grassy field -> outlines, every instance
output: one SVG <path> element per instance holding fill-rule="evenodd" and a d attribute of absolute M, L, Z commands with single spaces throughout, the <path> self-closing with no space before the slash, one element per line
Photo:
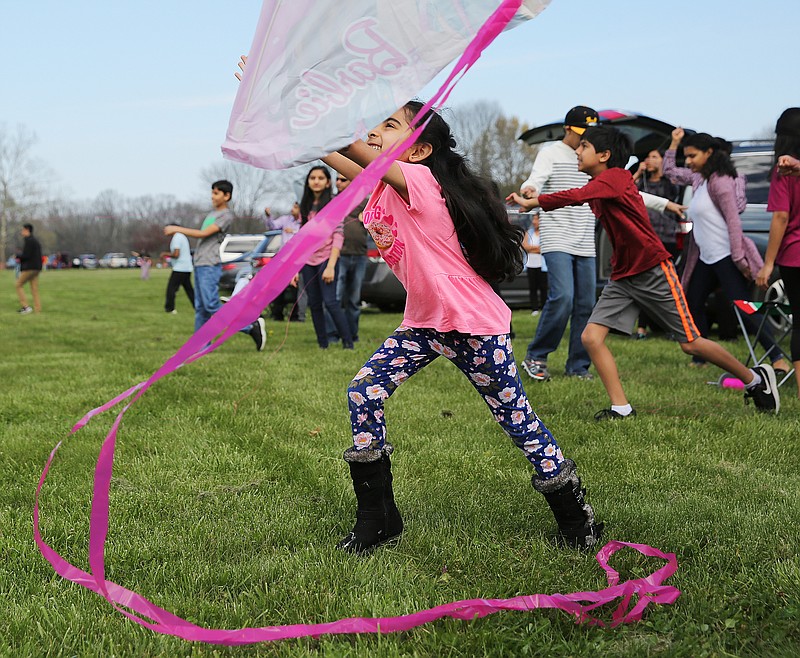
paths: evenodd
<path fill-rule="evenodd" d="M 194 317 L 185 297 L 179 297 L 177 316 L 162 312 L 167 272 L 154 270 L 149 282 L 140 281 L 136 271 L 62 271 L 42 275 L 43 314 L 17 316 L 12 272 L 0 271 L 0 432 L 0 548 L 0 655 L 27 656 L 800 656 L 800 494 L 800 408 L 793 383 L 785 385 L 782 415 L 765 418 L 742 404 L 741 392 L 705 385 L 720 372 L 691 370 L 677 346 L 661 340 L 612 340 L 623 378 L 639 416 L 634 422 L 596 424 L 591 415 L 607 403 L 601 384 L 556 378 L 543 385 L 525 380 L 532 403 L 568 455 L 577 461 L 598 515 L 606 522 L 607 538 L 649 544 L 678 555 L 679 571 L 669 582 L 684 591 L 676 605 L 650 609 L 641 623 L 615 629 L 580 627 L 561 612 L 500 613 L 472 622 L 445 620 L 397 635 L 325 637 L 235 648 L 194 644 L 155 634 L 125 619 L 97 595 L 57 577 L 32 540 L 32 496 L 48 453 L 83 414 L 152 374 L 189 337 Z M 395 444 L 395 492 L 407 529 L 402 543 L 357 560 L 332 548 L 352 525 L 354 501 L 341 451 L 350 443 L 344 390 L 352 376 L 401 316 L 365 312 L 356 352 L 317 349 L 311 325 L 269 323 L 269 348 L 259 355 L 248 336 L 235 336 L 217 352 L 159 381 L 127 414 L 120 433 L 112 489 L 106 576 L 194 623 L 219 628 L 330 621 L 347 616 L 391 616 L 466 598 L 593 590 L 606 586 L 593 555 L 554 549 L 549 539 L 555 526 L 543 499 L 530 489 L 528 464 L 499 430 L 465 378 L 442 358 L 401 388 L 387 405 L 390 440 Z M 114 416 L 107 414 L 64 443 L 42 495 L 42 527 L 46 541 L 73 563 L 86 569 L 92 466 Z M 648 574 L 661 563 L 622 552 L 613 562 L 625 579 Z M 518 359 L 534 329 L 534 319 L 520 311 L 514 317 Z M 560 350 L 550 359 L 553 373 L 561 371 L 565 356 Z M 742 357 L 743 341 L 728 346 Z"/>

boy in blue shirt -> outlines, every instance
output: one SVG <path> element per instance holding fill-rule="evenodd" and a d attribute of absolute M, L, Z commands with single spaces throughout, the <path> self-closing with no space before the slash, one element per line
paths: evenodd
<path fill-rule="evenodd" d="M 175 306 L 176 294 L 179 288 L 183 287 L 193 308 L 195 303 L 194 290 L 192 286 L 191 277 L 193 266 L 190 245 L 187 237 L 182 233 L 175 233 L 171 240 L 168 254 L 161 254 L 169 256 L 172 270 L 166 292 L 165 311 L 172 314 L 177 313 Z"/>

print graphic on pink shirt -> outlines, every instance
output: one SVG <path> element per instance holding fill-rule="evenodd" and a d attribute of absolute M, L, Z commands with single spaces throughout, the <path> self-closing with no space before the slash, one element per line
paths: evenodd
<path fill-rule="evenodd" d="M 393 266 L 399 263 L 404 251 L 404 244 L 402 240 L 397 239 L 397 231 L 393 215 L 385 213 L 383 207 L 376 205 L 365 211 L 363 217 L 365 226 L 371 235 L 387 264 Z"/>

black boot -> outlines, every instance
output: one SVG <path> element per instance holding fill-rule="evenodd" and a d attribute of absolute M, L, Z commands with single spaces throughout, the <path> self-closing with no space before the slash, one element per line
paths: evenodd
<path fill-rule="evenodd" d="M 357 554 L 363 554 L 399 536 L 403 529 L 403 522 L 394 501 L 390 457 L 392 446 L 387 443 L 382 450 L 366 450 L 358 451 L 352 447 L 345 451 L 344 458 L 349 465 L 353 486 L 357 501 L 357 519 L 353 530 L 337 544 L 337 548 Z"/>
<path fill-rule="evenodd" d="M 572 460 L 566 459 L 562 466 L 561 472 L 552 479 L 543 479 L 534 474 L 532 484 L 535 490 L 543 494 L 553 513 L 558 525 L 560 543 L 573 548 L 589 548 L 598 542 L 602 534 L 604 524 L 595 522 L 593 508 L 585 500 L 586 493 L 576 472 L 576 465 Z"/>

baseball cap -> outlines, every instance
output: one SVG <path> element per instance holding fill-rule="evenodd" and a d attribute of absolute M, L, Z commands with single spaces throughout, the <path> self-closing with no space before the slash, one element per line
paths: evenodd
<path fill-rule="evenodd" d="M 582 135 L 585 131 L 587 127 L 596 126 L 598 123 L 598 113 L 592 108 L 585 106 L 576 106 L 569 110 L 565 118 L 564 124 L 570 127 L 577 134 Z"/>

